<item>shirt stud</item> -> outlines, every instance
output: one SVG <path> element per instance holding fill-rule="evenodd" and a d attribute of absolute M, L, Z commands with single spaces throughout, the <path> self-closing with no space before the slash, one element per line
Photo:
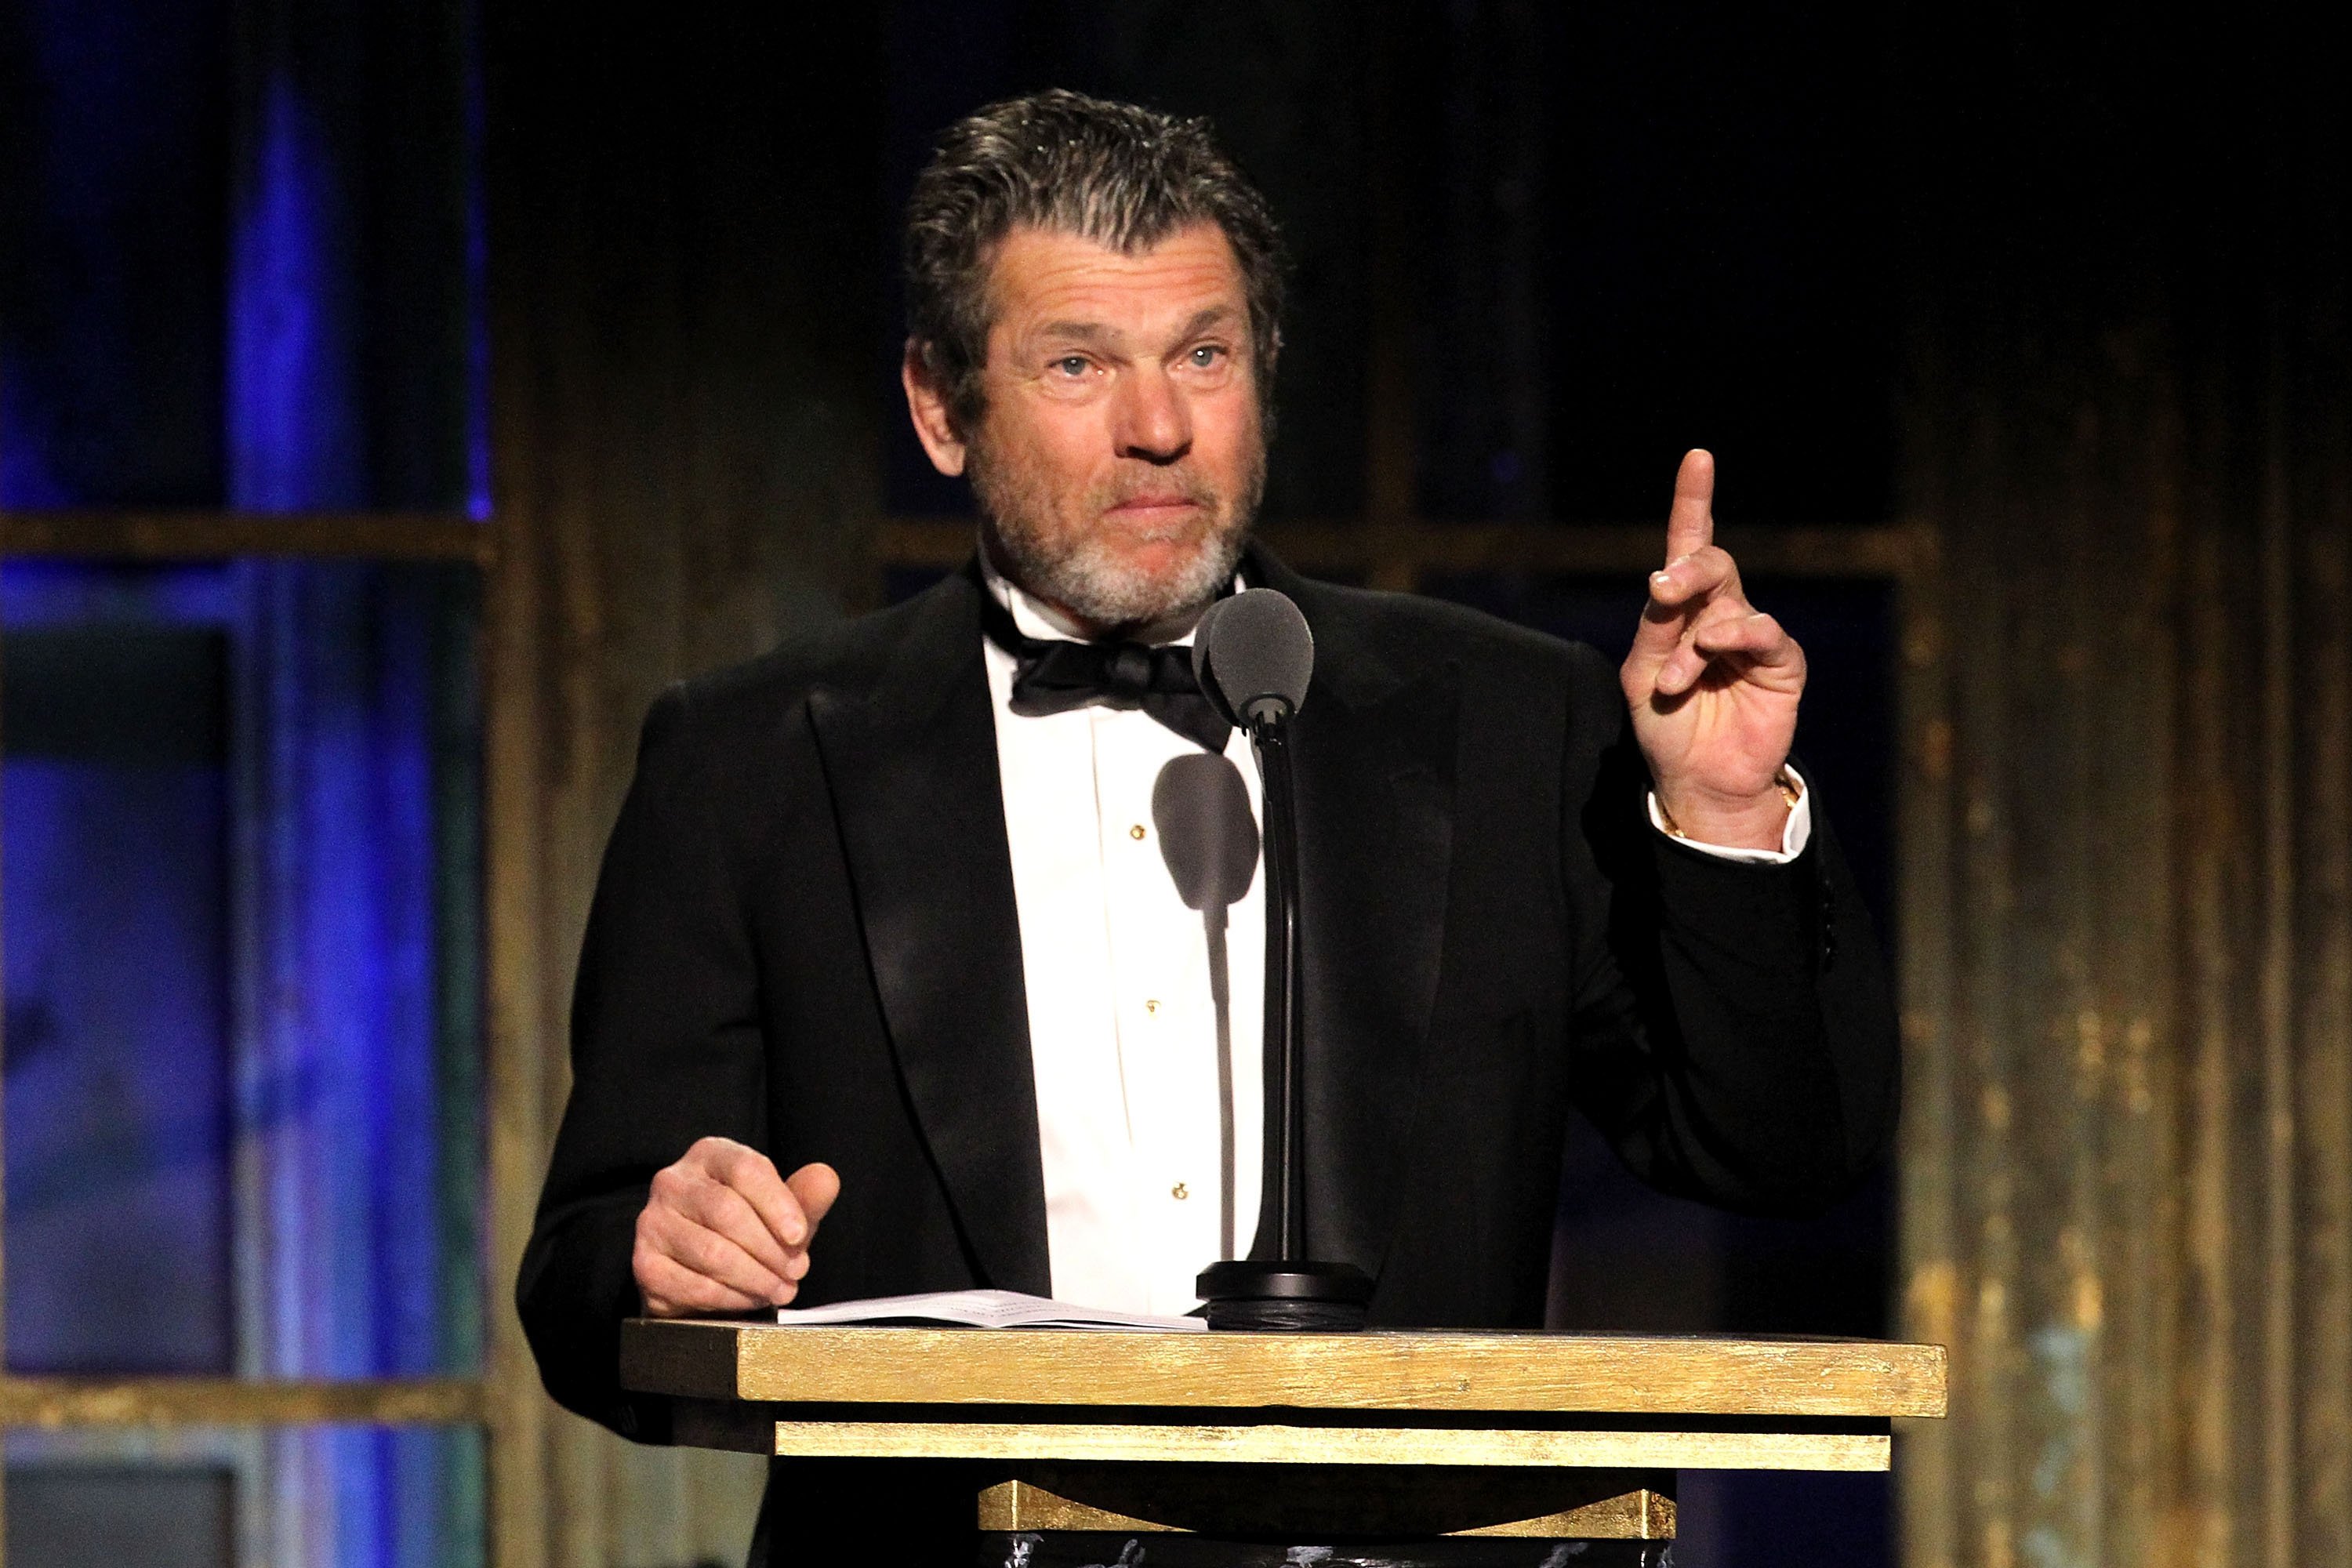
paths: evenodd
<path fill-rule="evenodd" d="M 1129 836 L 1131 839 L 1140 841 L 1146 837 L 1147 830 L 1142 825 L 1138 824 L 1131 826 L 1129 830 Z"/>
<path fill-rule="evenodd" d="M 1144 1004 L 1147 1014 L 1155 1016 L 1160 1004 L 1157 999 L 1147 999 Z"/>
<path fill-rule="evenodd" d="M 1179 1182 L 1171 1189 L 1171 1197 L 1180 1201 L 1187 1199 L 1190 1195 L 1186 1183 Z"/>

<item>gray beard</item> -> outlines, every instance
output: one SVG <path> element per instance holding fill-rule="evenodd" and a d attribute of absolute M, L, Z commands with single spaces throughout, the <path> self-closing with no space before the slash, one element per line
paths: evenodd
<path fill-rule="evenodd" d="M 992 510 L 993 539 L 1004 556 L 999 565 L 1025 588 L 1087 622 L 1108 628 L 1169 621 L 1207 605 L 1232 578 L 1247 539 L 1245 528 L 1206 541 L 1174 577 L 1152 579 L 1125 569 L 1089 540 L 1055 548 L 1027 528 L 1011 524 Z"/>
<path fill-rule="evenodd" d="M 1263 488 L 1264 466 L 1261 460 L 1234 514 L 1238 521 L 1223 532 L 1207 539 L 1174 577 L 1155 580 L 1123 568 L 1096 537 L 1082 532 L 1071 539 L 1054 539 L 1038 520 L 1050 515 L 1049 498 L 1029 495 L 993 464 L 981 459 L 970 473 L 1001 558 L 997 565 L 1022 586 L 1090 624 L 1106 628 L 1121 628 L 1174 620 L 1205 607 L 1233 580 Z"/>

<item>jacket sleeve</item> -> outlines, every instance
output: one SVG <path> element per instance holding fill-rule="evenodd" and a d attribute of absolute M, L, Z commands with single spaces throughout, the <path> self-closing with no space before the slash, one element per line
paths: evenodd
<path fill-rule="evenodd" d="M 548 1393 L 563 1406 L 640 1441 L 667 1440 L 667 1402 L 625 1394 L 618 1382 L 619 1324 L 642 1310 L 631 1264 L 635 1225 L 656 1172 L 678 1159 L 698 1138 L 715 1134 L 765 1147 L 765 1056 L 758 1017 L 758 982 L 738 862 L 722 837 L 725 809 L 714 797 L 710 745 L 697 742 L 685 688 L 674 687 L 655 703 L 644 725 L 636 771 L 604 857 L 580 962 L 572 1013 L 572 1088 L 517 1285 L 517 1306 Z"/>
<path fill-rule="evenodd" d="M 1644 808 L 1650 781 L 1613 674 L 1591 650 L 1579 648 L 1568 735 L 1563 881 L 1580 933 L 1570 977 L 1574 1097 L 1637 1176 L 1664 1191 L 1754 1214 L 1808 1214 L 1832 1204 L 1884 1156 L 1896 1129 L 1899 1051 L 1897 1026 L 1884 955 L 1817 789 L 1812 836 L 1805 851 L 1787 865 L 1742 864 L 1702 854 L 1655 830 Z"/>

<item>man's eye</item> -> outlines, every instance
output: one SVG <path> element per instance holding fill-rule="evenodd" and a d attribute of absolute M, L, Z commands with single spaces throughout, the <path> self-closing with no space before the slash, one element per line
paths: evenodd
<path fill-rule="evenodd" d="M 1192 351 L 1190 358 L 1195 368 L 1206 369 L 1213 368 L 1225 356 L 1226 352 L 1223 347 L 1215 345 L 1202 345 Z"/>
<path fill-rule="evenodd" d="M 1089 368 L 1089 363 L 1084 356 L 1069 355 L 1053 362 L 1052 368 L 1064 376 L 1074 379 L 1083 376 Z"/>

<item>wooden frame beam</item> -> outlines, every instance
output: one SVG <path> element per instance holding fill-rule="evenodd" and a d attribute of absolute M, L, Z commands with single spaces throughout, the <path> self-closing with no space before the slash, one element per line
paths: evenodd
<path fill-rule="evenodd" d="M 0 1428 L 35 1428 L 333 1424 L 381 1426 L 464 1426 L 482 1424 L 487 1403 L 482 1379 L 462 1378 L 353 1381 L 268 1381 L 204 1377 L 89 1378 L 0 1376 Z"/>
<path fill-rule="evenodd" d="M 1291 566 L 1310 575 L 1353 577 L 1381 586 L 1409 585 L 1428 574 L 1514 571 L 1574 575 L 1643 574 L 1662 564 L 1664 521 L 1635 523 L 1276 521 L 1259 530 L 1268 545 Z M 1937 552 L 1935 534 L 1924 526 L 1901 522 L 1883 525 L 1736 525 L 1721 528 L 1717 538 L 1749 574 L 1910 582 L 1932 570 Z M 963 516 L 884 519 L 878 530 L 877 554 L 885 568 L 953 569 L 969 557 L 973 548 L 974 521 Z"/>
<path fill-rule="evenodd" d="M 247 555 L 464 562 L 486 568 L 496 560 L 496 526 L 461 515 L 425 512 L 268 513 L 195 510 L 88 510 L 0 512 L 0 556 L 142 561 L 205 561 Z"/>

